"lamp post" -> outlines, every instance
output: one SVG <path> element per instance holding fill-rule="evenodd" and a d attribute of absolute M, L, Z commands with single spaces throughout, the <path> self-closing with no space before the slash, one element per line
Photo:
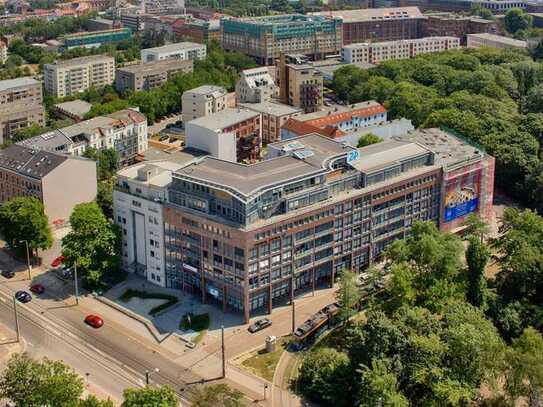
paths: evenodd
<path fill-rule="evenodd" d="M 148 370 L 146 370 L 145 373 L 145 377 L 146 385 L 149 385 L 150 383 L 150 376 L 152 372 Z M 156 373 L 157 373 L 161 370 L 159 368 L 155 368 L 153 372 Z"/>
<path fill-rule="evenodd" d="M 21 240 L 25 243 L 26 249 L 27 266 L 28 272 L 28 279 L 31 280 L 31 268 L 30 261 L 29 248 L 28 241 L 26 240 Z"/>
<path fill-rule="evenodd" d="M 17 301 L 15 296 L 15 294 L 13 298 L 14 316 L 15 326 L 17 342 L 21 341 L 20 340 L 20 332 L 18 320 L 17 307 Z"/>
<path fill-rule="evenodd" d="M 74 261 L 74 277 L 75 289 L 75 293 L 76 305 L 80 304 L 79 303 L 79 293 L 78 284 L 77 265 L 77 261 Z"/>

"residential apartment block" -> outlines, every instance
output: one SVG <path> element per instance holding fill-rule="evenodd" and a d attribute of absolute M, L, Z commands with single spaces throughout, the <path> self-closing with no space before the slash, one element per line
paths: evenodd
<path fill-rule="evenodd" d="M 253 162 L 259 159 L 262 145 L 261 124 L 260 113 L 251 110 L 238 108 L 237 109 L 227 108 L 217 113 L 211 114 L 185 123 L 185 142 L 187 147 L 206 152 L 219 159 L 234 162 Z"/>
<path fill-rule="evenodd" d="M 488 47 L 502 49 L 514 49 L 525 50 L 528 48 L 528 44 L 526 41 L 518 40 L 512 38 L 486 33 L 479 34 L 467 34 L 467 47 L 470 48 Z"/>
<path fill-rule="evenodd" d="M 186 60 L 205 59 L 206 57 L 206 45 L 190 42 L 181 42 L 166 45 L 159 47 L 144 49 L 140 51 L 141 59 L 143 63 L 161 60 L 174 59 Z"/>
<path fill-rule="evenodd" d="M 281 140 L 281 127 L 291 118 L 297 118 L 303 114 L 303 109 L 292 107 L 292 106 L 280 103 L 267 101 L 268 102 L 254 103 L 242 103 L 238 106 L 260 113 L 261 115 L 262 140 L 263 144 L 273 143 Z"/>
<path fill-rule="evenodd" d="M 316 69 L 311 65 L 303 63 L 299 55 L 286 55 L 282 54 L 278 63 L 279 79 L 279 97 L 281 102 L 296 107 L 303 109 L 306 113 L 318 110 L 323 104 L 323 76 L 321 72 Z"/>
<path fill-rule="evenodd" d="M 44 83 L 46 92 L 51 95 L 57 97 L 63 97 L 68 96 L 82 92 L 92 87 L 97 89 L 113 83 L 115 78 L 115 62 L 114 58 L 106 55 L 96 55 L 66 60 L 44 65 Z"/>
<path fill-rule="evenodd" d="M 342 269 L 361 270 L 377 259 L 389 244 L 408 235 L 413 223 L 419 220 L 434 221 L 443 230 L 456 232 L 469 213 L 475 212 L 486 218 L 491 215 L 494 168 L 494 160 L 484 152 L 451 135 L 436 129 L 424 129 L 400 138 L 357 149 L 316 134 L 268 145 L 269 159 L 250 165 L 230 162 L 207 156 L 173 170 L 163 198 L 164 242 L 159 243 L 159 256 L 164 263 L 166 286 L 201 296 L 202 302 L 220 305 L 224 311 L 240 312 L 246 321 L 261 308 L 271 312 L 274 306 L 303 292 L 332 284 Z M 117 202 L 117 192 L 114 206 L 142 213 L 143 206 L 150 208 L 156 201 L 126 188 L 119 178 L 119 190 L 128 194 L 122 204 Z M 149 240 L 148 236 L 127 231 L 140 243 L 128 245 L 128 252 L 137 246 L 141 252 Z M 155 224 L 154 218 L 141 218 L 139 224 Z M 123 227 L 123 215 L 117 222 Z"/>
<path fill-rule="evenodd" d="M 237 103 L 257 103 L 266 102 L 278 96 L 279 90 L 270 72 L 270 69 L 275 69 L 275 67 L 261 67 L 241 71 L 240 78 L 237 82 L 235 88 L 236 94 Z"/>
<path fill-rule="evenodd" d="M 115 149 L 118 153 L 121 165 L 126 165 L 132 163 L 138 155 L 144 153 L 148 146 L 147 118 L 136 109 L 126 109 L 104 116 L 98 116 L 61 129 L 55 130 L 23 141 L 18 144 L 34 149 L 80 156 L 90 147 L 97 149 Z"/>
<path fill-rule="evenodd" d="M 332 18 L 328 16 L 312 16 L 297 14 L 242 18 L 229 17 L 221 19 L 222 45 L 225 50 L 238 51 L 255 58 L 261 65 L 270 65 L 283 53 L 297 53 L 310 55 L 317 59 L 326 55 L 339 53 L 342 43 L 342 20 L 338 18 Z"/>
<path fill-rule="evenodd" d="M 44 109 L 42 105 L 42 87 L 40 82 L 30 77 L 23 77 L 14 79 L 0 81 L 0 144 L 11 137 L 16 131 L 27 127 L 34 123 L 43 126 L 45 123 L 45 116 Z"/>
<path fill-rule="evenodd" d="M 174 75 L 180 73 L 189 73 L 193 71 L 193 60 L 181 60 L 173 59 L 171 60 L 163 60 L 135 65 L 130 65 L 116 70 L 115 77 L 115 86 L 118 92 L 122 93 L 128 91 L 134 92 L 151 89 L 161 85 Z"/>
<path fill-rule="evenodd" d="M 326 12 L 310 13 L 319 16 L 330 15 L 343 20 L 343 45 L 365 42 L 390 41 L 419 38 L 419 24 L 425 18 L 417 7 L 397 7 L 395 8 L 376 8 L 352 10 L 341 10 Z"/>
<path fill-rule="evenodd" d="M 89 202 L 95 199 L 97 191 L 96 163 L 91 160 L 43 151 L 36 150 L 14 144 L 0 151 L 0 204 L 12 198 L 26 196 L 34 197 L 43 202 L 45 211 L 50 223 L 58 220 L 67 221 L 75 205 L 85 202 Z"/>
<path fill-rule="evenodd" d="M 205 85 L 186 91 L 182 95 L 182 108 L 183 120 L 185 124 L 192 120 L 222 111 L 228 106 L 228 96 L 226 91 L 223 87 L 212 85 Z"/>
<path fill-rule="evenodd" d="M 488 33 L 497 34 L 499 31 L 498 22 L 496 21 L 483 19 L 475 16 L 467 16 L 450 13 L 425 13 L 425 19 L 421 21 L 419 33 L 421 37 L 438 37 L 447 36 L 460 38 L 462 46 L 466 44 L 466 35 L 476 33 Z"/>
<path fill-rule="evenodd" d="M 349 63 L 364 63 L 377 64 L 386 60 L 406 59 L 411 58 L 421 54 L 445 51 L 451 49 L 456 49 L 460 47 L 460 39 L 456 37 L 427 37 L 418 39 L 382 42 L 349 44 L 343 47 L 341 52 L 343 61 Z"/>

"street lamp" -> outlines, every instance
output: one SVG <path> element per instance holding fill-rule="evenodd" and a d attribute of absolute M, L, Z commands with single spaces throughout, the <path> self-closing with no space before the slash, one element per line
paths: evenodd
<path fill-rule="evenodd" d="M 150 376 L 152 372 L 146 369 L 145 374 L 146 385 L 149 385 L 150 383 Z M 159 368 L 155 368 L 153 372 L 156 373 L 157 373 L 161 370 Z"/>
<path fill-rule="evenodd" d="M 20 340 L 20 332 L 18 319 L 17 308 L 17 301 L 15 293 L 13 297 L 14 316 L 15 326 L 17 341 L 18 343 Z"/>
<path fill-rule="evenodd" d="M 80 304 L 79 303 L 79 294 L 78 283 L 77 266 L 77 262 L 75 259 L 74 264 L 74 277 L 75 289 L 75 293 L 76 305 Z"/>
<path fill-rule="evenodd" d="M 27 265 L 28 273 L 28 279 L 31 280 L 31 269 L 29 252 L 29 248 L 28 241 L 26 240 L 22 240 L 23 243 L 24 241 L 26 248 Z"/>

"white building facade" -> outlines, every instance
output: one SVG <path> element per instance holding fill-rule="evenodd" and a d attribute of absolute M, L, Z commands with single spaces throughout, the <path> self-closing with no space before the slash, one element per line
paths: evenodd
<path fill-rule="evenodd" d="M 192 42 L 181 42 L 166 45 L 159 47 L 144 49 L 140 51 L 141 59 L 143 63 L 161 60 L 174 59 L 187 60 L 206 59 L 206 45 Z"/>
<path fill-rule="evenodd" d="M 237 103 L 258 103 L 267 102 L 279 95 L 279 89 L 270 73 L 269 68 L 265 67 L 259 67 L 242 71 L 239 79 L 236 84 L 235 90 Z"/>
<path fill-rule="evenodd" d="M 185 124 L 192 120 L 210 115 L 224 110 L 227 106 L 227 92 L 223 87 L 212 85 L 205 85 L 186 91 L 182 95 L 182 108 L 183 120 Z"/>

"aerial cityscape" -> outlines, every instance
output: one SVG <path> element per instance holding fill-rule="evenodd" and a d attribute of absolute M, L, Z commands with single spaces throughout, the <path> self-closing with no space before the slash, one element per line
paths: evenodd
<path fill-rule="evenodd" d="M 0 0 L 0 407 L 296 407 L 300 406 L 371 407 L 443 406 L 534 407 L 543 406 L 543 0 L 104 0 Z"/>

